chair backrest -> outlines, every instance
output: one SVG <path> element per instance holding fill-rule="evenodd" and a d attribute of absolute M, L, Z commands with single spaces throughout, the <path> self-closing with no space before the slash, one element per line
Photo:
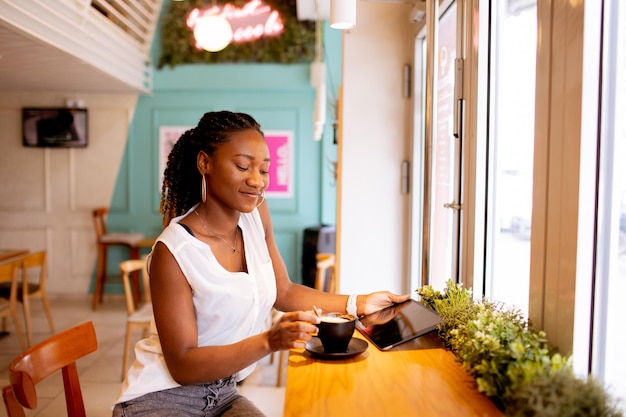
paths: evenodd
<path fill-rule="evenodd" d="M 97 240 L 107 233 L 106 221 L 106 217 L 108 213 L 108 207 L 100 207 L 102 208 L 97 208 L 93 210 L 92 215 L 93 213 L 93 219 Z"/>
<path fill-rule="evenodd" d="M 131 274 L 134 272 L 141 271 L 141 275 L 142 279 L 141 283 L 143 286 L 143 303 L 151 303 L 151 299 L 149 279 L 146 259 L 132 259 L 130 260 L 122 261 L 119 265 L 122 276 L 128 316 L 132 315 L 139 306 L 135 304 L 131 283 Z"/>
<path fill-rule="evenodd" d="M 38 278 L 37 283 L 39 286 L 39 290 L 43 291 L 45 287 L 47 272 L 46 251 L 39 251 L 24 256 L 20 259 L 22 272 L 22 284 L 24 292 L 28 292 L 28 271 L 35 268 L 38 268 Z"/>
<path fill-rule="evenodd" d="M 11 362 L 9 369 L 9 375 L 10 385 L 3 388 L 3 398 L 9 417 L 25 416 L 23 408 L 35 409 L 37 405 L 36 385 L 49 376 L 60 370 L 62 371 L 68 417 L 85 417 L 85 409 L 76 364 L 77 360 L 97 350 L 97 342 L 95 330 L 92 322 L 85 322 L 55 335 L 28 349 Z"/>

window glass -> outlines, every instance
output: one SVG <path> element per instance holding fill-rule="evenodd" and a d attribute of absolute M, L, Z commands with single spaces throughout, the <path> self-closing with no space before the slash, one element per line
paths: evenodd
<path fill-rule="evenodd" d="M 622 407 L 626 412 L 626 363 L 623 352 L 626 341 L 623 319 L 626 315 L 626 303 L 621 299 L 626 293 L 626 163 L 626 122 L 623 116 L 626 111 L 626 79 L 623 75 L 626 70 L 626 31 L 616 23 L 623 22 L 626 17 L 626 5 L 615 0 L 611 2 L 613 11 L 605 14 L 606 24 L 604 59 L 606 71 L 603 75 L 603 86 L 602 110 L 603 118 L 601 132 L 599 198 L 598 235 L 594 329 L 594 356 L 593 371 L 609 388 L 615 396 L 621 396 Z"/>
<path fill-rule="evenodd" d="M 530 254 L 530 232 L 532 205 L 535 79 L 537 17 L 536 12 L 536 1 L 494 0 L 494 19 L 491 23 L 492 57 L 489 115 L 490 124 L 489 147 L 488 201 L 487 252 L 486 260 L 485 295 L 489 298 L 517 307 L 527 316 L 528 312 Z"/>

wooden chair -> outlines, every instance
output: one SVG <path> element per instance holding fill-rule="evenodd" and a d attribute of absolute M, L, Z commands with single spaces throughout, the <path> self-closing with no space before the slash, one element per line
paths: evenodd
<path fill-rule="evenodd" d="M 18 259 L 0 264 L 0 282 L 5 282 L 9 283 L 9 297 L 0 299 L 0 318 L 2 318 L 2 329 L 5 333 L 7 330 L 7 318 L 11 317 L 22 349 L 25 350 L 27 347 L 27 343 L 23 333 L 18 314 L 17 303 L 19 266 L 20 258 Z"/>
<path fill-rule="evenodd" d="M 119 264 L 122 275 L 127 311 L 126 331 L 124 347 L 122 371 L 122 380 L 124 380 L 128 371 L 131 348 L 131 341 L 133 332 L 141 329 L 143 338 L 147 338 L 153 313 L 152 308 L 149 283 L 146 260 L 144 259 L 125 260 Z M 133 290 L 131 284 L 131 274 L 141 271 L 143 290 L 143 296 L 140 303 L 136 303 Z"/>
<path fill-rule="evenodd" d="M 85 409 L 78 374 L 76 363 L 79 359 L 97 350 L 97 342 L 95 330 L 92 322 L 86 322 L 59 333 L 30 348 L 13 360 L 9 367 L 9 375 L 10 385 L 3 388 L 3 399 L 9 417 L 25 417 L 24 408 L 33 409 L 37 408 L 37 400 L 36 385 L 59 370 L 62 372 L 68 417 L 86 417 Z"/>
<path fill-rule="evenodd" d="M 30 299 L 35 298 L 41 299 L 48 321 L 51 333 L 54 334 L 55 330 L 50 306 L 47 295 L 46 288 L 47 267 L 46 263 L 46 251 L 41 251 L 26 255 L 20 258 L 19 264 L 21 271 L 21 279 L 18 283 L 17 294 L 17 300 L 22 303 L 24 315 L 28 346 L 32 346 L 32 332 L 30 308 Z M 9 298 L 11 292 L 10 283 L 5 282 L 0 284 L 0 298 Z M 37 280 L 29 280 L 29 272 L 35 271 L 38 277 Z"/>
<path fill-rule="evenodd" d="M 321 291 L 326 291 L 330 293 L 336 293 L 337 289 L 336 287 L 335 260 L 335 255 L 328 253 L 316 253 L 316 273 L 315 288 Z"/>
<path fill-rule="evenodd" d="M 96 311 L 98 303 L 102 303 L 107 273 L 107 259 L 108 249 L 113 246 L 120 246 L 128 248 L 130 255 L 130 259 L 139 259 L 139 248 L 144 245 L 144 235 L 140 233 L 108 232 L 106 223 L 106 219 L 108 212 L 108 208 L 104 207 L 93 210 L 93 220 L 96 234 L 97 252 L 97 264 L 95 288 L 93 294 L 92 309 Z"/>

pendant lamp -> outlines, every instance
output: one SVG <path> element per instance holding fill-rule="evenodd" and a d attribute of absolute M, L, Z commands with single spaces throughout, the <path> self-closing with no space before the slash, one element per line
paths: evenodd
<path fill-rule="evenodd" d="M 331 0 L 330 15 L 330 27 L 337 29 L 350 29 L 356 27 L 356 0 Z"/>

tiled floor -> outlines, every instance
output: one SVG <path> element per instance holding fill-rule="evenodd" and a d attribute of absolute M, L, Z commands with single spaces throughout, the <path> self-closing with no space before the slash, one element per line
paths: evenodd
<path fill-rule="evenodd" d="M 56 330 L 60 331 L 85 321 L 93 321 L 98 339 L 98 350 L 78 363 L 81 385 L 88 417 L 111 417 L 111 406 L 117 395 L 120 385 L 124 334 L 126 313 L 123 298 L 115 296 L 106 296 L 104 304 L 95 312 L 91 310 L 91 298 L 86 297 L 53 297 L 51 301 Z M 271 365 L 268 357 L 260 362 L 258 368 L 239 388 L 241 393 L 251 400 L 269 417 L 278 417 L 283 415 L 284 389 L 275 387 L 277 374 L 275 361 Z M 26 416 L 47 417 L 57 417 L 66 415 L 61 377 L 56 375 L 38 385 L 39 404 L 36 410 L 27 410 Z M 9 319 L 8 324 L 9 335 L 0 339 L 0 388 L 8 384 L 7 368 L 11 360 L 20 353 L 19 343 L 13 329 L 13 324 Z M 48 325 L 39 300 L 32 301 L 33 340 L 35 344 L 50 335 Z M 7 417 L 3 403 L 0 407 L 0 417 Z M 134 339 L 139 340 L 139 331 Z"/>

